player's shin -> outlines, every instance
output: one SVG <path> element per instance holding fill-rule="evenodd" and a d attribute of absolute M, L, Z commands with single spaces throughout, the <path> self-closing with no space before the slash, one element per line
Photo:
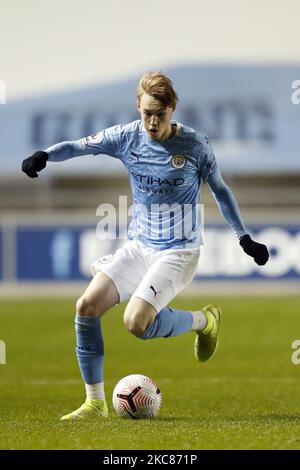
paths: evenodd
<path fill-rule="evenodd" d="M 141 337 L 143 339 L 147 339 L 161 337 L 166 337 L 177 336 L 187 332 L 193 329 L 194 321 L 194 316 L 192 312 L 165 307 L 159 312 L 152 323 L 148 327 L 144 333 Z"/>
<path fill-rule="evenodd" d="M 77 345 L 76 349 L 77 357 L 81 373 L 86 386 L 87 398 L 101 400 L 105 400 L 103 381 L 103 371 L 104 349 L 104 345 L 100 321 L 99 317 L 85 317 L 77 314 L 75 320 L 75 326 Z"/>

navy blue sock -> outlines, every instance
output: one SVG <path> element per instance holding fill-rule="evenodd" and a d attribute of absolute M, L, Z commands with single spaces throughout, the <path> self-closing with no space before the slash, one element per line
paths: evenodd
<path fill-rule="evenodd" d="M 193 317 L 192 313 L 187 311 L 181 310 L 177 310 L 167 307 L 165 307 L 158 313 L 154 320 L 152 324 L 150 324 L 141 337 L 143 339 L 147 339 L 160 337 L 164 337 L 177 336 L 182 334 L 191 330 L 193 323 Z"/>
<path fill-rule="evenodd" d="M 84 382 L 88 384 L 103 382 L 103 371 L 104 349 L 104 345 L 101 328 L 100 319 L 99 317 L 84 317 L 77 314 L 75 320 L 75 327 L 77 344 L 76 351 L 79 365 Z"/>

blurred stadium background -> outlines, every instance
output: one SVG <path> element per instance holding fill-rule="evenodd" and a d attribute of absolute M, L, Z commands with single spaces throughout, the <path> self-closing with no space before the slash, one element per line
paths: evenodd
<path fill-rule="evenodd" d="M 1 417 L 4 427 L 0 448 L 126 448 L 156 448 L 215 448 L 298 448 L 299 423 L 297 402 L 290 399 L 298 382 L 297 369 L 290 362 L 291 342 L 296 339 L 299 319 L 300 253 L 300 159 L 299 146 L 300 124 L 300 92 L 292 85 L 300 79 L 299 30 L 300 5 L 298 0 L 274 1 L 269 0 L 185 1 L 142 1 L 66 0 L 44 2 L 15 0 L 1 2 L 0 135 L 0 306 L 1 314 L 0 337 L 7 345 L 7 366 L 1 368 Z M 211 195 L 205 186 L 201 189 L 205 215 L 205 243 L 195 281 L 186 291 L 178 304 L 197 308 L 202 302 L 219 301 L 224 308 L 224 333 L 219 356 L 199 374 L 198 364 L 190 363 L 190 335 L 166 343 L 162 341 L 141 344 L 125 331 L 120 322 L 121 306 L 105 318 L 104 325 L 108 351 L 106 363 L 107 385 L 109 393 L 121 376 L 137 371 L 154 377 L 162 387 L 165 397 L 165 413 L 158 425 L 161 440 L 143 423 L 133 444 L 127 427 L 118 421 L 118 443 L 113 426 L 87 433 L 76 427 L 76 435 L 55 425 L 58 417 L 78 405 L 82 397 L 82 387 L 74 354 L 74 333 L 72 327 L 74 302 L 90 280 L 89 265 L 95 258 L 113 252 L 118 246 L 118 240 L 98 240 L 96 234 L 98 204 L 111 203 L 118 209 L 120 195 L 130 196 L 127 174 L 120 162 L 106 156 L 82 157 L 63 163 L 50 163 L 37 179 L 31 180 L 21 172 L 21 161 L 37 150 L 63 140 L 74 140 L 111 125 L 136 119 L 135 92 L 138 80 L 145 71 L 158 69 L 170 76 L 180 99 L 174 118 L 207 133 L 213 144 L 220 169 L 236 197 L 245 222 L 255 237 L 268 245 L 272 255 L 269 264 L 259 268 L 242 251 L 230 230 L 225 224 Z M 174 393 L 177 370 L 170 369 L 175 357 L 185 373 L 180 382 L 190 409 Z M 208 408 L 199 408 L 199 396 Z M 122 352 L 115 361 L 116 348 Z M 181 430 L 174 438 L 175 427 Z"/>

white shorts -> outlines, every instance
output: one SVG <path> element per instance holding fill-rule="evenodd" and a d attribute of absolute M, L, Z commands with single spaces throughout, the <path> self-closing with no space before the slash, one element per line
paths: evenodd
<path fill-rule="evenodd" d="M 200 254 L 200 248 L 192 249 L 184 249 L 156 250 L 146 246 L 137 240 L 127 241 L 124 246 L 116 251 L 114 255 L 107 255 L 96 260 L 91 266 L 91 271 L 94 276 L 98 272 L 103 272 L 113 281 L 118 291 L 120 302 L 126 301 L 132 296 L 142 298 L 153 306 L 158 313 L 163 308 L 184 288 L 191 282 L 195 274 Z"/>

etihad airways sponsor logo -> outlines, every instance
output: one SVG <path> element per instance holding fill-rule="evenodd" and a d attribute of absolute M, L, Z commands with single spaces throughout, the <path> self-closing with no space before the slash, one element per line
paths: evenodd
<path fill-rule="evenodd" d="M 132 177 L 138 182 L 141 183 L 148 185 L 157 186 L 167 185 L 170 186 L 179 186 L 183 184 L 185 180 L 183 179 L 185 178 L 162 178 L 155 176 L 149 175 L 145 175 L 137 174 L 133 172 L 131 172 Z"/>

